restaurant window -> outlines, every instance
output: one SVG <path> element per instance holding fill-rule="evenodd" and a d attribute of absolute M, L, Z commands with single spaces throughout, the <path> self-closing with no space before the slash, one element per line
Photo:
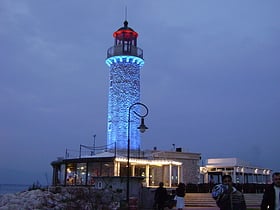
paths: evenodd
<path fill-rule="evenodd" d="M 171 169 L 171 186 L 175 187 L 179 183 L 178 178 L 178 166 L 172 166 Z"/>
<path fill-rule="evenodd" d="M 66 185 L 75 185 L 76 181 L 76 163 L 69 163 L 71 164 L 67 164 L 66 169 Z"/>
<path fill-rule="evenodd" d="M 102 166 L 101 171 L 101 176 L 113 176 L 114 174 L 114 163 L 112 162 L 103 162 L 101 166 Z"/>
<path fill-rule="evenodd" d="M 149 171 L 149 186 L 158 186 L 160 181 L 161 182 L 162 182 L 163 176 L 163 170 L 161 166 L 150 166 Z"/>
<path fill-rule="evenodd" d="M 136 165 L 135 168 L 135 176 L 141 177 L 145 177 L 146 170 L 146 166 L 140 165 Z"/>
<path fill-rule="evenodd" d="M 86 183 L 86 172 L 87 168 L 86 163 L 78 163 L 77 166 L 76 181 L 76 185 L 85 185 Z"/>
<path fill-rule="evenodd" d="M 120 176 L 123 176 L 121 177 L 126 176 L 127 176 L 127 164 L 128 163 L 122 162 L 120 164 Z"/>
<path fill-rule="evenodd" d="M 89 185 L 93 185 L 97 184 L 95 182 L 95 177 L 100 176 L 100 162 L 90 162 L 92 163 L 88 163 L 88 175 L 87 184 Z"/>

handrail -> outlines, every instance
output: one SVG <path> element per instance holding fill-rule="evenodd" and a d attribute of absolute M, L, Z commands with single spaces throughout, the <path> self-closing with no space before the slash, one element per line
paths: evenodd
<path fill-rule="evenodd" d="M 118 46 L 113 46 L 108 49 L 107 52 L 107 58 L 115 56 L 126 55 L 135 56 L 143 59 L 143 51 L 142 49 L 135 46 L 129 46 L 129 49 L 124 49 L 124 46 L 122 45 L 116 45 Z"/>

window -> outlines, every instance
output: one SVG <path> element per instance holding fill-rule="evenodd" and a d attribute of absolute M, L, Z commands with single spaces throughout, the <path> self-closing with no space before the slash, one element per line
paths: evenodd
<path fill-rule="evenodd" d="M 113 176 L 114 174 L 114 164 L 111 162 L 103 162 L 101 166 L 102 166 L 101 171 L 101 176 Z"/>
<path fill-rule="evenodd" d="M 86 184 L 90 185 L 94 185 L 96 184 L 95 181 L 95 177 L 100 176 L 100 163 L 98 162 L 90 162 L 92 163 L 88 163 L 88 183 Z"/>
<path fill-rule="evenodd" d="M 76 185 L 85 185 L 86 183 L 86 169 L 87 171 L 86 163 L 78 163 L 77 166 L 76 181 Z"/>
<path fill-rule="evenodd" d="M 76 164 L 74 163 L 69 163 L 71 164 L 67 164 L 66 169 L 66 185 L 75 185 L 76 181 Z"/>

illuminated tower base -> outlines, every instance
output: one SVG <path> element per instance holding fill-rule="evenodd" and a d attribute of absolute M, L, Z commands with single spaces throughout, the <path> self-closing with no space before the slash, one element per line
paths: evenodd
<path fill-rule="evenodd" d="M 129 107 L 133 104 L 140 101 L 140 70 L 144 63 L 142 49 L 137 47 L 137 40 L 138 34 L 132 29 L 128 27 L 128 22 L 124 21 L 124 26 L 116 31 L 113 35 L 115 39 L 115 45 L 108 49 L 106 63 L 110 67 L 109 80 L 109 88 L 108 111 L 107 134 L 107 144 L 109 149 L 115 149 L 115 143 L 118 150 L 125 149 L 127 148 L 128 131 L 128 115 Z M 131 125 L 130 139 L 131 137 L 130 147 L 133 151 L 139 149 L 141 143 L 139 131 L 137 129 L 139 120 L 136 120 L 136 116 L 131 116 L 131 120 L 130 127 Z"/>

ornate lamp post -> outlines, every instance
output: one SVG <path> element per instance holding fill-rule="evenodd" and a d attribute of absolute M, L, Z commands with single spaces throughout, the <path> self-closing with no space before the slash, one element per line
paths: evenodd
<path fill-rule="evenodd" d="M 128 118 L 128 131 L 127 136 L 128 134 L 127 149 L 127 192 L 126 199 L 128 207 L 129 207 L 129 196 L 130 176 L 130 124 L 131 120 L 130 119 L 131 115 L 131 111 L 134 106 L 140 106 L 144 108 L 145 109 L 145 113 L 143 114 L 138 113 L 135 111 L 133 111 L 134 114 L 141 118 L 141 123 L 139 127 L 136 128 L 139 129 L 141 133 L 144 133 L 146 129 L 148 129 L 148 127 L 146 127 L 144 123 L 144 119 L 148 114 L 148 110 L 147 106 L 142 103 L 138 102 L 133 104 L 129 107 Z"/>

